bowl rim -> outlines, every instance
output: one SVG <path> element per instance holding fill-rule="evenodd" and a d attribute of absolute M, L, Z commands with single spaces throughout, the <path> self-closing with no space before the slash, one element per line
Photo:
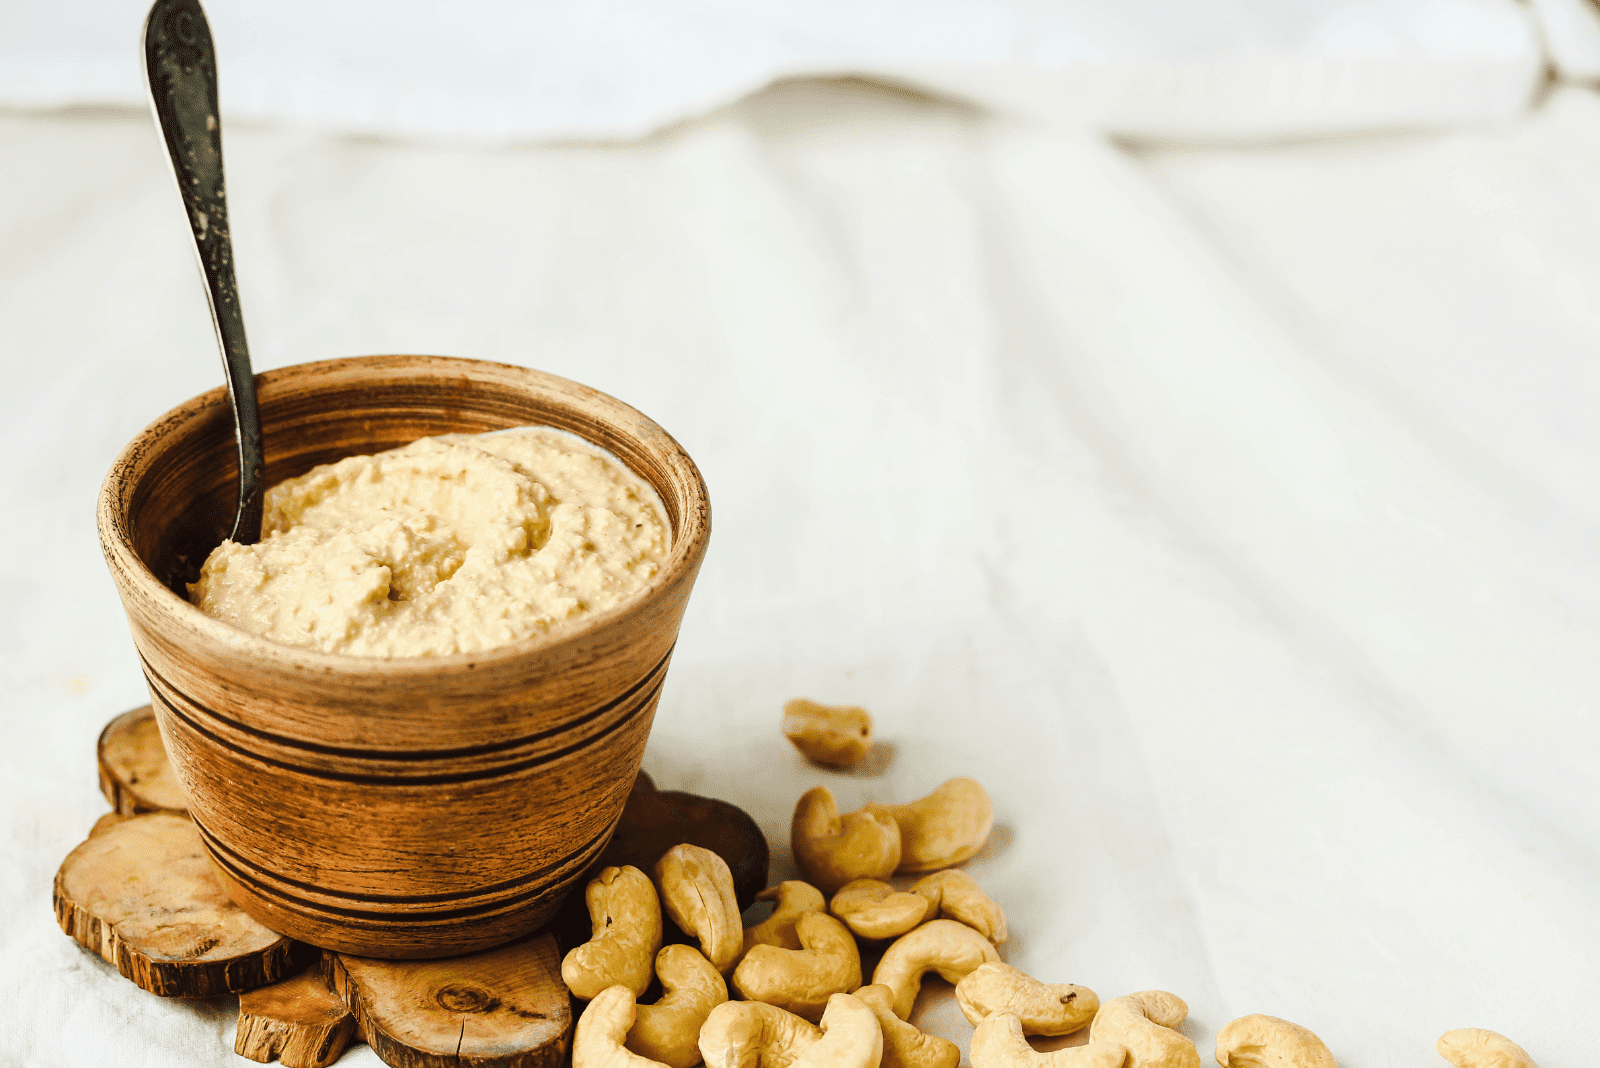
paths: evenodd
<path fill-rule="evenodd" d="M 421 354 L 369 354 L 295 363 L 256 374 L 258 391 L 266 394 L 279 378 L 330 372 L 364 364 L 396 369 L 428 370 L 449 377 L 489 372 L 500 381 L 508 374 L 529 379 L 557 393 L 575 393 L 636 423 L 655 438 L 651 441 L 613 418 L 612 427 L 680 472 L 688 492 L 667 558 L 645 587 L 615 606 L 586 616 L 575 625 L 474 652 L 413 656 L 368 656 L 327 652 L 276 642 L 210 616 L 165 586 L 133 549 L 127 515 L 137 465 L 164 435 L 227 403 L 226 386 L 218 386 L 178 404 L 146 425 L 122 448 L 103 481 L 97 502 L 97 528 L 107 565 L 132 587 L 124 593 L 137 595 L 195 637 L 273 667 L 318 674 L 361 675 L 404 679 L 481 668 L 566 650 L 583 642 L 596 632 L 649 609 L 679 583 L 694 576 L 704 555 L 711 525 L 709 494 L 697 465 L 682 446 L 655 421 L 619 399 L 571 379 L 525 366 L 470 358 Z M 661 488 L 634 470 L 664 498 Z M 612 452 L 599 442 L 588 443 Z"/>

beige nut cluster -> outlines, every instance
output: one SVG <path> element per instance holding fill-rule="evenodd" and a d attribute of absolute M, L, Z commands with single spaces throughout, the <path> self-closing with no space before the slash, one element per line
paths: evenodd
<path fill-rule="evenodd" d="M 855 879 L 885 880 L 895 872 L 932 872 L 959 864 L 975 855 L 987 841 L 993 822 L 992 804 L 985 789 L 972 778 L 957 778 L 947 781 L 925 797 L 905 805 L 870 804 L 841 816 L 831 791 L 821 785 L 804 793 L 797 803 L 791 826 L 791 844 L 797 861 L 811 883 L 831 895 Z"/>
<path fill-rule="evenodd" d="M 960 1048 L 908 1023 L 924 978 L 930 971 L 955 984 L 956 1003 L 975 1028 L 971 1043 L 972 1068 L 1201 1068 L 1200 1051 L 1180 1030 L 1189 1008 L 1175 993 L 1145 990 L 1101 1002 L 1093 989 L 1071 984 L 1047 984 L 1000 960 L 996 945 L 1007 939 L 1006 914 L 967 873 L 947 868 L 980 848 L 993 820 L 987 796 L 973 780 L 955 779 L 910 806 L 870 805 L 841 817 L 830 792 L 819 786 L 802 797 L 795 816 L 795 855 L 813 881 L 788 880 L 757 895 L 775 905 L 767 919 L 744 929 L 728 865 L 713 852 L 686 843 L 664 853 L 649 877 L 635 867 L 607 867 L 585 889 L 594 935 L 562 960 L 562 977 L 577 998 L 588 1000 L 574 1036 L 573 1068 L 738 1068 L 960 1068 Z M 1303 1025 L 1254 1013 L 1229 1022 L 1216 1036 L 1215 1059 L 1222 1068 L 1339 1068 L 1327 1045 Z M 1442 1035 L 1436 1049 L 1455 1068 L 1537 1068 L 1525 1050 L 1493 1031 L 1465 1028 Z M 1041 1053 L 1028 1036 L 1066 1036 L 1088 1027 L 1088 1044 Z M 857 940 L 889 941 L 865 986 Z M 662 946 L 664 913 L 700 945 Z M 885 880 L 895 872 L 928 870 L 938 868 L 903 891 Z M 635 1001 L 657 976 L 664 994 L 650 1006 Z M 729 985 L 744 1001 L 729 1001 Z"/>
<path fill-rule="evenodd" d="M 883 1068 L 957 1068 L 960 1049 L 907 1023 L 926 974 L 933 972 L 959 987 L 981 968 L 1007 969 L 994 946 L 1008 937 L 1004 912 L 967 873 L 948 869 L 981 850 L 993 824 L 992 806 L 980 783 L 958 777 L 908 806 L 868 805 L 842 816 L 827 787 L 812 788 L 797 803 L 792 829 L 793 853 L 810 882 L 789 881 L 762 893 L 776 904 L 770 917 L 745 931 L 745 956 L 733 974 L 732 985 L 740 995 L 814 1022 L 831 997 L 851 992 L 875 1014 L 883 1038 Z M 1093 991 L 1075 986 L 1047 986 L 1013 968 L 971 982 L 964 1009 L 976 1024 L 994 1015 L 1026 1014 L 1030 1033 L 1066 1034 L 1086 1026 L 1099 1002 Z M 1092 1050 L 1056 1056 L 1062 1064 L 1120 1064 L 1122 1047 L 1103 1042 Z M 853 940 L 889 941 L 867 986 L 860 986 L 859 955 Z M 904 891 L 886 881 L 895 872 L 931 872 Z M 1003 1041 L 990 1045 L 999 1054 Z"/>
<path fill-rule="evenodd" d="M 577 997 L 589 999 L 574 1044 L 574 1068 L 691 1068 L 703 1058 L 718 1068 L 786 1068 L 803 1063 L 816 1068 L 959 1068 L 959 1048 L 906 1022 L 924 975 L 934 971 L 953 983 L 999 955 L 985 933 L 1004 932 L 1004 912 L 964 873 L 942 872 L 901 893 L 885 882 L 856 882 L 829 902 L 820 888 L 797 879 L 781 883 L 757 896 L 775 904 L 768 918 L 744 930 L 727 865 L 714 853 L 686 843 L 667 851 L 653 868 L 653 881 L 635 868 L 607 868 L 587 889 L 595 935 L 565 960 L 562 974 Z M 857 935 L 844 920 L 893 940 L 874 973 L 875 985 L 864 986 Z M 699 944 L 662 946 L 663 913 Z M 653 1006 L 635 1003 L 654 975 L 660 979 L 664 994 Z M 729 989 L 745 1000 L 729 1002 Z"/>
<path fill-rule="evenodd" d="M 964 913 L 988 929 L 1004 930 L 1004 913 L 963 873 L 959 881 L 945 880 L 925 893 L 898 891 L 882 880 L 855 880 L 841 888 L 831 903 L 812 884 L 792 879 L 762 892 L 759 898 L 775 902 L 771 916 L 744 931 L 744 955 L 732 974 L 732 988 L 747 1001 L 730 1004 L 764 1006 L 750 1010 L 716 1009 L 702 1033 L 701 1053 L 712 1045 L 735 1066 L 746 1062 L 762 1041 L 748 1035 L 735 1044 L 728 1036 L 736 1020 L 748 1032 L 782 1037 L 770 1044 L 792 1052 L 761 1054 L 762 1063 L 787 1064 L 814 1035 L 803 1026 L 823 1019 L 838 996 L 851 993 L 872 1012 L 882 1037 L 882 1068 L 957 1068 L 961 1051 L 951 1042 L 926 1034 L 905 1021 L 924 974 L 934 970 L 954 983 L 985 959 L 999 959 L 994 947 L 979 931 L 950 919 L 935 919 L 941 900 L 969 902 Z M 857 939 L 895 938 L 878 967 L 874 985 L 863 986 Z"/>
<path fill-rule="evenodd" d="M 575 998 L 590 1001 L 579 1020 L 573 1047 L 574 1068 L 691 1068 L 700 1062 L 699 1035 L 704 1022 L 716 1006 L 729 999 L 724 975 L 742 955 L 744 932 L 729 868 L 719 855 L 697 846 L 683 843 L 667 851 L 654 866 L 654 881 L 634 866 L 604 868 L 585 890 L 593 931 L 591 939 L 571 951 L 562 961 L 562 978 Z M 663 911 L 701 946 L 677 945 L 663 946 Z M 652 1005 L 635 1003 L 654 977 L 659 978 L 664 994 Z"/>

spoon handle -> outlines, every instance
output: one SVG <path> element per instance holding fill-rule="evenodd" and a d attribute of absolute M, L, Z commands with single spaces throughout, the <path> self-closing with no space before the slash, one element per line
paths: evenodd
<path fill-rule="evenodd" d="M 155 0 L 144 24 L 142 57 L 150 100 L 191 228 L 223 359 L 228 390 L 235 417 L 239 467 L 238 504 L 231 539 L 248 545 L 260 539 L 264 485 L 264 466 L 259 413 L 235 274 L 226 208 L 215 53 L 209 27 L 198 0 Z"/>

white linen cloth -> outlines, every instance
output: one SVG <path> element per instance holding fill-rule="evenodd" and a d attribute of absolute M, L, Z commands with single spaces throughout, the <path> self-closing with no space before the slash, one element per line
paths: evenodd
<path fill-rule="evenodd" d="M 660 420 L 702 465 L 714 502 L 714 537 L 664 692 L 645 765 L 661 784 L 729 797 L 755 814 L 774 845 L 773 879 L 791 874 L 787 819 L 801 789 L 825 781 L 845 805 L 916 798 L 953 774 L 976 775 L 995 797 L 997 830 L 970 870 L 1010 913 L 1007 959 L 1045 980 L 1083 982 L 1105 997 L 1158 986 L 1186 997 L 1200 1049 L 1234 1016 L 1270 1012 L 1315 1029 L 1346 1068 L 1431 1064 L 1443 1030 L 1483 1025 L 1513 1036 L 1546 1068 L 1581 1068 L 1600 1046 L 1600 798 L 1593 787 L 1600 750 L 1600 428 L 1600 98 L 1571 88 L 1495 129 L 1232 149 L 1124 149 L 1106 138 L 847 84 L 794 83 L 636 146 L 475 149 L 409 146 L 248 125 L 230 126 L 226 160 L 242 294 L 258 368 L 365 352 L 439 352 L 534 365 L 608 390 Z M 214 343 L 178 207 L 146 114 L 0 115 L 1 260 L 0 668 L 8 743 L 0 751 L 0 1066 L 234 1065 L 232 999 L 185 1005 L 144 995 L 55 929 L 48 905 L 54 868 L 106 808 L 95 787 L 93 741 L 108 717 L 145 700 L 139 670 L 93 531 L 98 483 L 128 437 L 171 406 L 221 381 Z M 807 767 L 777 732 L 781 701 L 799 694 L 868 706 L 885 748 L 864 774 Z M 964 1044 L 969 1031 L 943 990 L 920 1019 Z M 377 1063 L 358 1046 L 340 1064 Z"/>
<path fill-rule="evenodd" d="M 1552 69 L 1560 80 L 1571 83 L 1592 84 L 1600 80 L 1600 6 L 1592 0 L 1529 0 L 1537 23 L 1540 28 Z"/>
<path fill-rule="evenodd" d="M 222 69 L 222 106 L 227 117 L 280 121 L 342 131 L 446 139 L 537 140 L 633 138 L 708 112 L 780 78 L 856 73 L 910 84 L 1007 111 L 1143 137 L 1259 138 L 1369 129 L 1420 128 L 1503 117 L 1523 111 L 1543 78 L 1546 61 L 1538 20 L 1514 0 L 865 0 L 796 3 L 791 0 L 604 0 L 578 4 L 500 0 L 338 0 L 207 0 Z M 135 42 L 149 0 L 84 0 L 70 4 L 12 3 L 0 18 L 0 103 L 40 106 L 145 102 Z M 1561 41 L 1575 25 L 1581 54 L 1582 24 L 1557 10 Z M 1540 0 L 1547 7 L 1590 0 Z"/>

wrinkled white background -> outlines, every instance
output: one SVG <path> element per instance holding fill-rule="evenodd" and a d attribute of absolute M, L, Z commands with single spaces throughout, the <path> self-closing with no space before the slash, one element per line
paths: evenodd
<path fill-rule="evenodd" d="M 364 352 L 438 352 L 528 364 L 585 381 L 635 404 L 675 433 L 701 465 L 715 502 L 713 543 L 683 630 L 645 764 L 660 784 L 726 796 L 753 812 L 774 842 L 774 879 L 788 875 L 787 816 L 801 789 L 826 781 L 844 804 L 912 799 L 954 774 L 977 775 L 995 796 L 997 831 L 970 870 L 1010 912 L 1009 961 L 1046 980 L 1086 983 L 1105 997 L 1156 986 L 1181 994 L 1206 1061 L 1215 1031 L 1238 1014 L 1267 1011 L 1311 1026 L 1347 1068 L 1432 1064 L 1444 1029 L 1483 1025 L 1513 1036 L 1546 1068 L 1592 1064 L 1600 996 L 1600 708 L 1600 98 L 1579 84 L 1540 89 L 1539 33 L 1507 46 L 1492 28 L 1531 25 L 1512 3 L 1365 4 L 1366 40 L 1407 39 L 1411 104 L 1347 72 L 1324 97 L 1287 95 L 1271 123 L 1216 102 L 1207 129 L 1188 128 L 1182 91 L 1163 114 L 1185 141 L 1113 139 L 1133 126 L 1061 113 L 1057 82 L 1027 74 L 1008 83 L 1036 107 L 974 106 L 847 81 L 787 83 L 696 119 L 723 91 L 684 94 L 671 128 L 635 142 L 528 144 L 554 127 L 461 131 L 517 143 L 453 143 L 402 106 L 390 128 L 328 102 L 319 133 L 287 89 L 281 114 L 253 103 L 229 121 L 227 150 L 234 242 L 257 367 Z M 172 405 L 219 382 L 218 360 L 181 215 L 147 114 L 113 107 L 41 112 L 10 88 L 0 122 L 0 599 L 5 835 L 0 877 L 0 1065 L 232 1065 L 233 1003 L 171 1004 L 139 992 L 58 932 L 48 909 L 53 870 L 101 812 L 91 750 L 106 719 L 146 698 L 93 528 L 97 485 L 125 440 Z M 867 705 L 884 744 L 862 773 L 808 768 L 777 732 L 780 704 L 795 694 Z M 624 137 L 667 116 L 601 108 L 580 92 L 569 126 Z M 1217 65 L 1316 37 L 1281 14 L 1281 32 L 1214 46 Z M 923 1023 L 964 1043 L 970 1032 L 945 991 L 924 1001 Z M 1021 70 L 987 53 L 963 75 L 991 88 Z M 1386 120 L 1339 109 L 1368 91 L 1393 105 Z M 120 76 L 59 100 L 118 102 Z M 1217 7 L 1259 31 L 1272 5 Z M 1444 89 L 1478 77 L 1481 93 L 1465 104 Z M 618 99 L 649 96 L 619 73 Z M 215 29 L 244 16 L 218 0 Z M 341 1064 L 377 1063 L 359 1046 Z"/>

